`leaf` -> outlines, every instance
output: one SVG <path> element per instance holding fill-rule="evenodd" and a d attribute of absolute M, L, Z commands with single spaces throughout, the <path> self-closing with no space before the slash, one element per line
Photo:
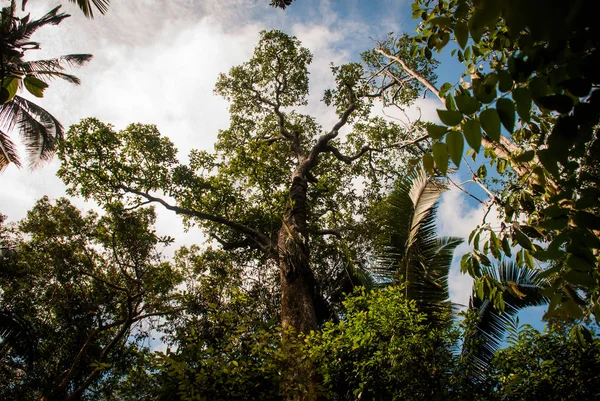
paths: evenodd
<path fill-rule="evenodd" d="M 479 152 L 481 144 L 482 138 L 481 127 L 479 121 L 475 119 L 471 119 L 465 121 L 462 126 L 463 133 L 468 144 L 475 152 Z"/>
<path fill-rule="evenodd" d="M 19 83 L 19 78 L 15 77 L 6 77 L 3 81 L 2 87 L 3 91 L 2 92 L 2 96 L 0 96 L 0 104 L 4 104 L 12 100 L 16 94 L 18 89 Z"/>
<path fill-rule="evenodd" d="M 546 81 L 542 77 L 536 76 L 530 81 L 528 86 L 532 97 L 535 99 L 546 96 L 548 88 Z"/>
<path fill-rule="evenodd" d="M 513 226 L 513 231 L 514 237 L 518 244 L 523 248 L 528 250 L 532 250 L 533 249 L 533 245 L 531 241 L 521 230 L 516 223 Z"/>
<path fill-rule="evenodd" d="M 433 139 L 436 140 L 442 138 L 447 131 L 448 131 L 448 127 L 433 124 L 429 124 L 427 127 L 427 131 L 429 136 Z"/>
<path fill-rule="evenodd" d="M 513 92 L 513 98 L 516 103 L 516 109 L 519 116 L 523 121 L 528 122 L 530 121 L 530 116 L 532 100 L 530 92 L 527 88 L 523 87 L 518 87 Z"/>
<path fill-rule="evenodd" d="M 450 157 L 456 166 L 460 168 L 460 164 L 464 148 L 464 139 L 462 133 L 454 130 L 448 133 L 446 137 L 446 143 Z"/>
<path fill-rule="evenodd" d="M 457 22 L 454 27 L 454 31 L 457 42 L 461 48 L 465 48 L 468 41 L 469 34 L 467 24 L 466 24 L 462 22 Z"/>
<path fill-rule="evenodd" d="M 513 101 L 507 98 L 499 98 L 496 103 L 496 107 L 500 120 L 506 129 L 512 134 L 514 129 L 515 117 L 515 109 Z"/>
<path fill-rule="evenodd" d="M 523 152 L 513 157 L 513 161 L 514 160 L 521 163 L 525 163 L 530 161 L 534 159 L 535 153 L 532 149 L 527 151 Z"/>
<path fill-rule="evenodd" d="M 444 97 L 447 93 L 452 87 L 453 85 L 450 83 L 447 82 L 443 84 L 440 89 L 439 92 L 440 97 Z"/>
<path fill-rule="evenodd" d="M 491 139 L 495 141 L 499 141 L 500 137 L 500 125 L 501 123 L 500 118 L 496 109 L 490 108 L 481 112 L 479 117 L 482 127 L 485 132 Z"/>
<path fill-rule="evenodd" d="M 436 166 L 439 171 L 444 175 L 446 175 L 448 166 L 448 153 L 446 144 L 442 142 L 437 142 L 432 147 L 433 157 Z"/>
<path fill-rule="evenodd" d="M 455 97 L 456 104 L 459 111 L 467 115 L 473 114 L 479 110 L 480 106 L 480 102 L 476 98 L 472 97 L 467 94 L 462 94 Z"/>
<path fill-rule="evenodd" d="M 443 123 L 449 126 L 456 126 L 460 124 L 462 120 L 463 116 L 461 112 L 457 111 L 443 110 L 439 110 L 438 108 L 437 112 L 440 119 Z"/>
<path fill-rule="evenodd" d="M 434 160 L 432 156 L 428 153 L 425 153 L 422 158 L 423 162 L 423 166 L 426 171 L 431 175 L 433 176 L 434 174 Z"/>
<path fill-rule="evenodd" d="M 23 80 L 24 85 L 27 90 L 32 94 L 37 97 L 42 98 L 44 90 L 48 87 L 48 84 L 44 82 L 37 78 L 30 75 L 26 75 Z"/>
<path fill-rule="evenodd" d="M 570 112 L 573 106 L 573 99 L 566 95 L 560 95 L 556 94 L 558 95 L 544 96 L 536 99 L 536 102 L 542 107 L 547 109 L 556 111 L 562 114 L 565 114 Z"/>
<path fill-rule="evenodd" d="M 511 90 L 513 85 L 513 80 L 511 75 L 509 71 L 507 70 L 502 70 L 498 72 L 498 76 L 499 80 L 498 89 L 502 92 L 507 92 Z"/>

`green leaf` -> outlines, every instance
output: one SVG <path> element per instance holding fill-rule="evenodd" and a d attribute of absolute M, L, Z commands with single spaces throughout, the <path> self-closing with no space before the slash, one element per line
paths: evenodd
<path fill-rule="evenodd" d="M 448 133 L 448 128 L 449 127 L 432 124 L 427 125 L 427 131 L 429 136 L 433 139 L 436 140 L 442 138 L 447 131 Z"/>
<path fill-rule="evenodd" d="M 528 236 L 525 235 L 521 230 L 516 223 L 513 225 L 513 229 L 514 237 L 518 244 L 523 248 L 529 250 L 533 250 L 533 245 L 531 241 Z"/>
<path fill-rule="evenodd" d="M 536 99 L 547 95 L 548 86 L 546 80 L 538 76 L 536 76 L 530 81 L 528 86 L 532 97 Z"/>
<path fill-rule="evenodd" d="M 512 94 L 514 99 L 516 103 L 516 109 L 519 116 L 523 121 L 528 122 L 530 121 L 530 116 L 532 100 L 530 92 L 527 88 L 523 87 L 518 88 L 514 89 Z"/>
<path fill-rule="evenodd" d="M 513 157 L 513 161 L 514 160 L 521 163 L 525 163 L 531 161 L 535 157 L 535 153 L 533 150 L 529 150 L 521 153 Z"/>
<path fill-rule="evenodd" d="M 513 80 L 511 75 L 508 70 L 502 70 L 498 72 L 499 83 L 498 88 L 501 92 L 507 92 L 511 90 L 513 85 Z"/>
<path fill-rule="evenodd" d="M 585 258 L 572 254 L 568 254 L 566 260 L 566 265 L 575 270 L 584 272 L 587 271 L 591 271 L 595 268 L 594 264 L 589 261 Z"/>
<path fill-rule="evenodd" d="M 465 121 L 462 126 L 463 133 L 468 144 L 475 152 L 479 152 L 481 144 L 482 138 L 481 127 L 479 121 L 475 119 L 471 119 Z"/>
<path fill-rule="evenodd" d="M 450 131 L 446 137 L 446 142 L 448 150 L 450 157 L 456 166 L 460 168 L 460 164 L 464 148 L 464 139 L 462 133 L 454 130 Z"/>
<path fill-rule="evenodd" d="M 479 110 L 480 106 L 480 102 L 476 98 L 472 97 L 467 94 L 462 94 L 455 97 L 455 100 L 459 111 L 467 115 L 473 114 Z"/>
<path fill-rule="evenodd" d="M 500 120 L 506 129 L 512 134 L 514 129 L 515 119 L 515 109 L 513 101 L 509 99 L 505 98 L 499 98 L 496 103 L 496 107 Z"/>
<path fill-rule="evenodd" d="M 434 175 L 434 160 L 432 156 L 428 153 L 425 153 L 422 158 L 423 162 L 423 166 L 426 171 L 431 175 Z"/>
<path fill-rule="evenodd" d="M 566 95 L 558 95 L 545 96 L 537 98 L 536 101 L 540 106 L 547 109 L 556 111 L 562 114 L 565 114 L 570 112 L 573 106 L 573 99 Z"/>
<path fill-rule="evenodd" d="M 455 24 L 454 29 L 455 36 L 460 47 L 464 49 L 465 48 L 468 41 L 469 34 L 467 24 L 466 24 L 462 22 L 459 22 Z"/>
<path fill-rule="evenodd" d="M 27 90 L 32 94 L 37 97 L 42 98 L 44 90 L 48 87 L 48 84 L 44 82 L 37 78 L 30 75 L 26 75 L 23 80 L 24 85 Z"/>
<path fill-rule="evenodd" d="M 496 109 L 491 108 L 481 111 L 479 118 L 480 118 L 481 125 L 486 134 L 494 141 L 499 141 L 500 137 L 500 125 L 501 123 L 500 118 Z"/>
<path fill-rule="evenodd" d="M 439 93 L 440 97 L 442 97 L 446 96 L 446 93 L 454 86 L 450 83 L 446 82 L 441 87 Z"/>
<path fill-rule="evenodd" d="M 8 102 L 12 100 L 16 94 L 18 90 L 19 82 L 19 78 L 15 77 L 6 77 L 3 81 L 2 87 L 3 91 L 2 95 L 0 98 L 0 103 L 3 104 Z"/>
<path fill-rule="evenodd" d="M 446 175 L 448 166 L 448 152 L 446 144 L 442 142 L 437 142 L 432 147 L 433 156 L 437 169 L 444 175 Z"/>
<path fill-rule="evenodd" d="M 443 110 L 439 110 L 438 108 L 437 112 L 440 119 L 443 123 L 449 126 L 456 126 L 460 124 L 464 115 L 460 112 L 459 111 Z"/>
<path fill-rule="evenodd" d="M 502 248 L 505 254 L 509 257 L 513 256 L 512 255 L 512 251 L 510 243 L 507 236 L 502 239 Z"/>

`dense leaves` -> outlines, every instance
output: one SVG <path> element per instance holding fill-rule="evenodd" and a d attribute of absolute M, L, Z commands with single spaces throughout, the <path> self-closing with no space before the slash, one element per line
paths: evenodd
<path fill-rule="evenodd" d="M 494 232 L 486 223 L 477 230 L 478 235 L 497 236 L 498 240 L 482 242 L 484 249 L 475 244 L 473 257 L 465 260 L 463 269 L 482 281 L 478 267 L 473 264 L 490 250 L 496 259 L 503 254 L 510 257 L 512 245 L 522 247 L 516 261 L 519 266 L 546 270 L 552 285 L 546 296 L 551 298 L 548 316 L 569 316 L 580 319 L 598 319 L 600 312 L 598 301 L 598 252 L 600 248 L 597 201 L 599 193 L 599 179 L 592 167 L 597 164 L 597 154 L 591 150 L 597 148 L 599 117 L 597 86 L 598 82 L 600 34 L 587 1 L 569 3 L 554 1 L 543 5 L 536 1 L 478 1 L 458 0 L 437 2 L 418 0 L 413 3 L 413 16 L 422 21 L 414 39 L 413 52 L 428 56 L 445 48 L 453 38 L 460 45 L 451 52 L 465 67 L 458 87 L 445 83 L 438 94 L 447 108 L 438 111 L 441 120 L 449 129 L 438 128 L 432 156 L 439 171 L 447 172 L 447 154 L 459 166 L 461 143 L 455 127 L 460 126 L 469 146 L 477 152 L 483 140 L 490 167 L 495 167 L 501 178 L 487 182 L 490 201 L 500 208 L 504 220 L 501 230 Z M 496 287 L 500 293 L 502 284 L 497 281 L 482 293 L 490 295 L 491 288 Z M 478 178 L 485 179 L 488 173 L 482 169 Z M 501 307 L 501 297 L 495 297 L 496 306 Z"/>
<path fill-rule="evenodd" d="M 0 316 L 0 356 L 2 361 L 0 399 L 45 399 L 68 400 L 95 399 L 94 388 L 102 387 L 108 392 L 112 379 L 124 373 L 142 351 L 138 347 L 148 335 L 151 327 L 157 327 L 159 317 L 178 311 L 175 286 L 184 278 L 171 264 L 161 261 L 156 249 L 162 240 L 153 231 L 154 213 L 149 209 L 132 212 L 125 211 L 119 204 L 111 205 L 103 218 L 91 213 L 83 215 L 64 198 L 54 203 L 43 197 L 17 227 L 2 226 L 2 250 L 0 276 L 0 298 L 2 309 Z"/>

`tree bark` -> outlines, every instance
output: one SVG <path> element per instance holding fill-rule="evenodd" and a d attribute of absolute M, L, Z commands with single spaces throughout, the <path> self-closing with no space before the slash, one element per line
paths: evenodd
<path fill-rule="evenodd" d="M 318 390 L 320 382 L 319 376 L 309 361 L 302 358 L 302 344 L 298 342 L 297 334 L 307 334 L 316 329 L 318 325 L 315 307 L 316 283 L 314 275 L 310 265 L 310 255 L 309 251 L 307 196 L 308 182 L 306 176 L 297 169 L 292 176 L 292 182 L 281 229 L 278 236 L 278 251 L 281 285 L 281 316 L 282 326 L 284 330 L 283 349 L 288 359 L 282 385 L 285 399 L 297 401 L 315 401 L 320 399 Z"/>
<path fill-rule="evenodd" d="M 307 220 L 307 208 L 306 199 L 308 182 L 306 178 L 294 173 L 282 225 L 278 237 L 278 251 L 282 298 L 281 307 L 282 327 L 285 329 L 291 326 L 299 333 L 307 333 L 317 328 L 317 323 L 314 300 L 315 294 L 315 279 L 309 264 L 309 254 Z"/>

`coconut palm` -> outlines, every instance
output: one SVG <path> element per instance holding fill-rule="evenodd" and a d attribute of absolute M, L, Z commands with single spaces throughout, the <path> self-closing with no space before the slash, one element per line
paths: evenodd
<path fill-rule="evenodd" d="M 548 304 L 548 298 L 543 295 L 544 289 L 548 288 L 548 280 L 541 276 L 542 271 L 517 266 L 513 261 L 504 261 L 496 266 L 482 267 L 482 274 L 495 280 L 501 284 L 504 289 L 503 296 L 505 306 L 503 311 L 497 310 L 489 299 L 480 299 L 474 291 L 471 297 L 469 308 L 475 316 L 475 320 L 472 326 L 467 330 L 463 344 L 462 355 L 463 360 L 471 370 L 471 376 L 473 380 L 477 380 L 483 376 L 495 353 L 501 348 L 507 329 L 513 325 L 513 320 L 520 311 L 531 306 L 539 306 Z"/>
<path fill-rule="evenodd" d="M 57 25 L 70 15 L 59 12 L 60 6 L 53 9 L 39 19 L 31 20 L 29 15 L 19 18 L 15 16 L 16 8 L 14 0 L 12 0 L 10 6 L 2 8 L 0 18 L 0 165 L 0 172 L 11 163 L 20 167 L 21 163 L 15 144 L 7 134 L 16 127 L 22 136 L 28 152 L 30 166 L 35 167 L 52 157 L 58 141 L 63 137 L 63 128 L 59 121 L 45 109 L 17 94 L 24 89 L 36 97 L 41 97 L 52 79 L 59 78 L 74 84 L 80 84 L 79 78 L 64 72 L 66 66 L 78 67 L 84 64 L 93 57 L 89 54 L 73 54 L 46 60 L 28 61 L 24 60 L 25 52 L 40 48 L 40 43 L 31 40 L 31 36 L 40 28 L 46 25 Z"/>
<path fill-rule="evenodd" d="M 397 182 L 396 187 L 388 197 L 384 209 L 383 245 L 376 257 L 377 262 L 372 268 L 372 273 L 380 284 L 388 285 L 398 282 L 406 282 L 405 290 L 407 298 L 415 301 L 419 310 L 427 314 L 431 322 L 435 324 L 447 323 L 451 305 L 449 299 L 448 278 L 454 250 L 463 240 L 457 237 L 438 237 L 436 233 L 436 208 L 441 195 L 448 188 L 438 180 L 429 178 L 423 169 L 417 169 L 408 177 Z"/>

